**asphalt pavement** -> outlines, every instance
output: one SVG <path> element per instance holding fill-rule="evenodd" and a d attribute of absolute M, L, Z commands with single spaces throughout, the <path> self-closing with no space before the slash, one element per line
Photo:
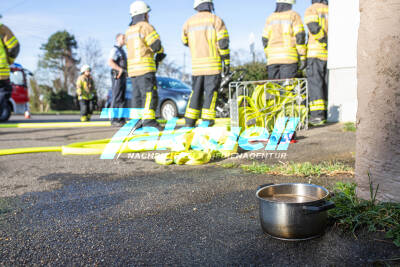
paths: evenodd
<path fill-rule="evenodd" d="M 330 225 L 324 237 L 304 242 L 286 242 L 273 239 L 262 232 L 259 222 L 258 205 L 255 195 L 257 186 L 269 182 L 308 182 L 309 178 L 279 177 L 250 174 L 238 169 L 225 169 L 217 162 L 202 166 L 159 166 L 152 160 L 134 160 L 125 155 L 119 160 L 100 160 L 98 156 L 63 156 L 59 153 L 45 153 L 5 156 L 0 157 L 0 265 L 65 265 L 70 266 L 93 265 L 109 266 L 168 265 L 190 266 L 197 265 L 324 266 L 368 266 L 379 260 L 399 256 L 400 252 L 394 245 L 382 241 L 381 237 L 360 233 L 357 240 Z M 299 134 L 299 142 L 290 146 L 285 160 L 310 161 L 341 159 L 353 165 L 355 141 L 354 133 L 342 133 L 340 125 L 330 125 Z M 118 129 L 109 127 L 97 128 L 51 129 L 0 129 L 0 149 L 23 147 L 52 146 L 112 137 Z M 353 177 L 321 177 L 311 182 L 330 188 L 338 181 L 352 181 Z M 35 120 L 77 121 L 79 116 L 56 116 L 52 118 L 40 117 Z"/>

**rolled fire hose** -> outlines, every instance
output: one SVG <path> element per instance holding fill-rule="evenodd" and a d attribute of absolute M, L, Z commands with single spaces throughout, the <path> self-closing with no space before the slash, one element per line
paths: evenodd
<path fill-rule="evenodd" d="M 304 123 L 307 116 L 308 110 L 303 104 L 299 107 L 296 105 L 287 105 L 292 104 L 295 94 L 293 93 L 294 85 L 286 86 L 286 91 L 282 96 L 276 85 L 272 84 L 264 84 L 256 87 L 251 97 L 241 96 L 238 98 L 239 114 L 239 125 L 244 129 L 256 126 L 259 127 L 266 128 L 269 133 L 273 131 L 276 118 L 285 116 L 294 117 L 299 117 L 301 123 Z M 274 97 L 270 99 L 267 99 L 266 93 Z"/>
<path fill-rule="evenodd" d="M 265 121 L 263 113 L 259 112 L 252 98 L 251 98 L 247 96 L 239 96 L 238 100 L 239 112 L 239 125 L 243 131 L 248 128 L 251 127 L 255 126 L 264 128 L 265 126 Z M 260 99 L 262 96 L 261 94 Z"/>

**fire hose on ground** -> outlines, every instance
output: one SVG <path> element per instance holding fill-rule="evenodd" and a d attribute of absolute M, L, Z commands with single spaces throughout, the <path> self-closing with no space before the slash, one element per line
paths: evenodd
<path fill-rule="evenodd" d="M 238 98 L 239 114 L 239 125 L 242 131 L 248 128 L 256 126 L 262 128 L 266 128 L 269 134 L 272 132 L 277 117 L 291 115 L 289 116 L 299 117 L 301 123 L 305 120 L 308 111 L 305 106 L 294 107 L 294 95 L 290 88 L 283 94 L 274 88 L 266 85 L 258 85 L 251 96 L 241 96 Z M 192 130 L 184 133 L 183 137 L 173 144 L 165 145 L 162 149 L 169 149 L 170 153 L 163 153 L 156 157 L 156 162 L 163 165 L 178 164 L 198 165 L 208 163 L 215 156 L 226 157 L 237 152 L 238 147 L 237 140 L 235 145 L 228 150 L 216 149 L 208 146 L 210 139 L 214 138 L 214 133 L 210 132 L 203 134 L 202 138 L 199 142 L 203 145 L 201 150 L 193 150 L 191 147 L 196 131 Z M 9 155 L 33 153 L 60 152 L 64 155 L 101 155 L 112 139 L 104 139 L 92 141 L 76 143 L 64 146 L 52 147 L 21 148 L 0 150 L 0 156 Z M 83 127 L 106 127 L 111 125 L 109 121 L 105 122 L 85 122 L 87 123 L 73 122 L 58 123 L 4 124 L 0 125 L 0 128 L 60 128 Z M 123 146 L 118 149 L 118 153 L 133 153 L 154 151 L 155 147 L 154 143 L 148 142 L 141 142 L 137 149 L 130 146 Z M 226 142 L 229 135 L 228 126 L 226 123 L 228 119 L 219 119 L 215 126 L 221 125 L 225 125 L 225 131 L 218 139 L 217 144 L 220 146 Z M 148 133 L 127 138 L 123 142 L 130 142 L 152 136 L 153 135 Z M 177 124 L 183 124 L 182 119 Z M 266 98 L 266 94 L 273 97 Z M 254 121 L 250 125 L 248 121 Z M 167 131 L 162 134 L 168 134 Z"/>
<path fill-rule="evenodd" d="M 237 145 L 233 150 L 228 151 L 212 149 L 204 145 L 203 151 L 195 150 L 190 149 L 195 133 L 196 129 L 204 130 L 213 128 L 196 128 L 192 130 L 165 131 L 161 133 L 150 133 L 138 134 L 124 139 L 122 143 L 139 141 L 135 143 L 135 147 L 129 146 L 121 146 L 116 153 L 133 153 L 154 151 L 156 149 L 168 149 L 172 152 L 160 154 L 155 161 L 159 164 L 168 165 L 174 163 L 179 164 L 198 165 L 208 163 L 212 157 L 218 154 L 220 156 L 226 156 L 237 151 Z M 64 155 L 101 155 L 113 139 L 106 139 L 75 143 L 65 146 L 43 147 L 4 149 L 0 151 L 0 156 L 33 153 L 60 152 Z M 167 140 L 166 142 L 155 145 L 154 142 L 149 142 L 143 139 L 151 137 L 158 137 L 162 135 L 176 134 L 177 132 L 181 134 L 181 138 L 176 139 L 172 142 Z M 220 146 L 225 142 L 228 135 L 228 127 L 226 118 L 216 121 L 216 128 L 224 129 L 224 132 L 220 134 L 220 138 L 217 142 Z M 52 128 L 56 126 L 65 128 L 71 123 L 58 123 L 52 124 L 36 125 L 36 128 Z M 206 144 L 213 134 L 213 130 L 209 130 L 209 134 L 202 135 L 203 140 L 198 142 L 202 142 Z M 78 123 L 82 128 L 84 124 L 90 127 L 94 124 Z M 178 124 L 183 122 L 181 120 Z M 28 128 L 34 128 L 33 126 Z"/>

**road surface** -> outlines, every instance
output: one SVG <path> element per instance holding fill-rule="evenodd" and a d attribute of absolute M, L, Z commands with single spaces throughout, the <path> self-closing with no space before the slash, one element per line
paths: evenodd
<path fill-rule="evenodd" d="M 308 178 L 274 177 L 246 173 L 240 169 L 226 169 L 221 167 L 219 162 L 197 167 L 187 166 L 162 166 L 155 164 L 153 160 L 134 160 L 125 155 L 119 160 L 100 160 L 98 156 L 63 156 L 59 153 L 46 153 L 6 156 L 0 157 L 0 265 L 99 265 L 103 266 L 118 265 L 202 265 L 260 265 L 325 266 L 329 265 L 366 266 L 378 259 L 390 258 L 399 255 L 399 250 L 391 244 L 374 240 L 375 238 L 362 233 L 357 240 L 330 226 L 323 237 L 310 241 L 297 243 L 285 242 L 273 239 L 262 232 L 259 224 L 258 205 L 255 196 L 257 185 L 269 182 L 308 182 Z M 339 124 L 300 133 L 299 143 L 292 145 L 287 153 L 288 160 L 307 161 L 342 159 L 351 163 L 355 140 L 354 133 L 343 133 Z M 51 129 L 0 129 L 0 149 L 23 147 L 55 146 L 78 142 L 112 137 L 117 129 L 109 127 L 97 128 Z M 352 181 L 352 177 L 321 177 L 311 182 L 331 188 L 338 181 Z M 77 121 L 79 116 L 41 116 L 33 119 L 37 121 Z"/>

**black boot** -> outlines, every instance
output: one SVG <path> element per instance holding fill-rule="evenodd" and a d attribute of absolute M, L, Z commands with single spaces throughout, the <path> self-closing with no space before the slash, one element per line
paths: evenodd
<path fill-rule="evenodd" d="M 143 123 L 143 127 L 153 127 L 159 130 L 160 131 L 164 131 L 164 127 L 160 125 L 157 121 L 153 119 L 154 120 L 144 120 Z"/>
<path fill-rule="evenodd" d="M 196 121 L 195 119 L 185 118 L 185 125 L 184 127 L 194 128 L 196 125 Z"/>
<path fill-rule="evenodd" d="M 317 117 L 315 118 L 311 118 L 309 122 L 310 125 L 313 126 L 323 126 L 326 122 L 327 121 L 323 118 L 321 117 Z"/>
<path fill-rule="evenodd" d="M 215 125 L 215 120 L 203 120 L 203 123 L 208 122 L 208 126 L 206 127 L 211 127 Z"/>

